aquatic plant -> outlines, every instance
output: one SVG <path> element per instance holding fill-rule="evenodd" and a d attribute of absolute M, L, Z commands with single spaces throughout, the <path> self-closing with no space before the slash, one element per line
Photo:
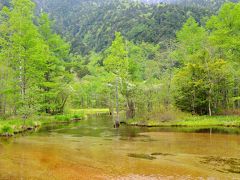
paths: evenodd
<path fill-rule="evenodd" d="M 139 154 L 131 153 L 127 155 L 130 157 L 143 159 L 152 160 L 156 159 L 157 158 L 151 155 L 145 154 Z"/>

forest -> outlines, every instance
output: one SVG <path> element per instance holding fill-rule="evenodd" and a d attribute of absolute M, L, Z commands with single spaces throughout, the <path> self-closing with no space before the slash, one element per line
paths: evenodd
<path fill-rule="evenodd" d="M 193 6 L 185 7 L 172 4 L 155 4 L 151 5 L 138 2 L 114 1 L 104 1 L 88 3 L 83 1 L 89 7 L 81 6 L 85 10 L 69 14 L 67 10 L 72 5 L 79 1 L 63 1 L 56 7 L 50 5 L 55 1 L 43 1 L 37 4 L 29 0 L 14 0 L 9 3 L 2 3 L 0 30 L 1 36 L 0 113 L 3 118 L 14 116 L 20 116 L 25 119 L 32 115 L 59 115 L 72 109 L 97 108 L 108 108 L 111 114 L 125 110 L 127 119 L 159 122 L 174 120 L 184 112 L 194 115 L 233 115 L 239 113 L 240 102 L 239 55 L 240 51 L 238 39 L 239 35 L 239 18 L 240 4 L 228 2 L 223 5 L 217 14 L 211 11 Z M 66 15 L 58 13 L 65 6 Z M 93 9 L 92 14 L 85 13 L 89 8 Z M 45 7 L 50 16 L 43 11 Z"/>
<path fill-rule="evenodd" d="M 175 4 L 149 4 L 139 3 L 132 1 L 125 1 L 119 0 L 115 1 L 109 0 L 94 0 L 90 2 L 85 0 L 78 0 L 64 1 L 54 0 L 52 1 L 41 1 L 38 5 L 38 9 L 43 9 L 50 14 L 52 18 L 56 20 L 56 23 L 54 27 L 55 31 L 57 32 L 67 39 L 72 44 L 71 51 L 72 53 L 85 55 L 92 51 L 100 52 L 108 48 L 112 41 L 116 31 L 121 33 L 126 39 L 135 43 L 147 42 L 153 44 L 160 44 L 164 47 L 166 43 L 164 42 L 175 37 L 175 33 L 180 29 L 185 21 L 192 15 L 199 23 L 204 23 L 204 18 L 211 15 L 212 11 L 200 7 L 190 6 L 189 7 L 179 6 Z"/>
<path fill-rule="evenodd" d="M 239 142 L 240 124 L 240 2 L 236 0 L 229 1 L 207 0 L 0 0 L 0 179 L 105 179 L 127 180 L 137 179 L 141 180 L 170 179 L 240 179 L 240 146 Z"/>

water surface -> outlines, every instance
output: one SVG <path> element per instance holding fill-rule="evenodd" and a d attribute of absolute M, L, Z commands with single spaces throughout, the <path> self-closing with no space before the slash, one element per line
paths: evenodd
<path fill-rule="evenodd" d="M 0 179 L 141 179 L 240 179 L 240 142 L 239 129 L 235 128 L 204 128 L 200 129 L 178 128 L 145 128 L 121 126 L 121 128 L 117 130 L 113 128 L 111 119 L 106 116 L 96 116 L 83 121 L 72 124 L 58 125 L 53 125 L 42 128 L 39 132 L 25 136 L 0 141 Z"/>

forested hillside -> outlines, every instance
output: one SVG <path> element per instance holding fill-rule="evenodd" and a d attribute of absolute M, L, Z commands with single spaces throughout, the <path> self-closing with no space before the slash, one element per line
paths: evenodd
<path fill-rule="evenodd" d="M 204 0 L 193 0 L 163 1 L 168 4 L 157 4 L 162 0 L 154 1 L 156 3 L 140 3 L 140 1 L 118 0 L 94 0 L 90 1 L 86 0 L 70 0 L 66 1 L 58 0 L 36 0 L 40 7 L 50 13 L 52 18 L 56 19 L 56 30 L 69 40 L 72 44 L 72 52 L 79 53 L 85 54 L 92 50 L 94 50 L 98 52 L 108 47 L 113 38 L 115 31 L 119 31 L 129 40 L 136 42 L 143 42 L 162 43 L 164 46 L 164 41 L 174 38 L 176 31 L 180 29 L 186 19 L 192 16 L 200 23 L 204 23 L 204 17 L 207 17 L 216 12 L 225 1 L 225 0 L 216 1 Z"/>
<path fill-rule="evenodd" d="M 9 0 L 1 0 L 0 3 L 0 9 L 1 9 L 5 6 L 9 6 L 10 4 Z"/>
<path fill-rule="evenodd" d="M 142 2 L 153 4 L 159 3 L 176 4 L 184 6 L 193 6 L 200 7 L 212 10 L 214 11 L 219 9 L 223 3 L 228 2 L 237 2 L 240 0 L 139 0 Z"/>
<path fill-rule="evenodd" d="M 218 13 L 214 13 L 204 8 L 162 4 L 149 4 L 126 1 L 72 0 L 60 1 L 56 0 L 48 1 L 38 1 L 37 8 L 31 0 L 12 0 L 10 4 L 6 2 L 1 11 L 0 18 L 1 47 L 0 52 L 0 112 L 3 116 L 22 115 L 27 118 L 30 114 L 43 113 L 53 115 L 62 113 L 67 109 L 90 108 L 108 108 L 113 115 L 116 108 L 117 115 L 121 109 L 125 111 L 128 119 L 139 118 L 159 120 L 165 119 L 169 120 L 173 119 L 176 111 L 181 111 L 201 115 L 212 115 L 237 112 L 240 106 L 239 67 L 239 21 L 240 3 L 225 3 Z"/>
<path fill-rule="evenodd" d="M 72 43 L 72 52 L 85 54 L 93 50 L 98 52 L 108 47 L 113 39 L 115 31 L 119 31 L 129 40 L 136 42 L 148 42 L 157 44 L 160 43 L 164 46 L 164 41 L 175 38 L 175 34 L 189 17 L 192 16 L 200 23 L 204 23 L 204 17 L 210 16 L 213 13 L 208 10 L 196 7 L 186 7 L 174 5 L 160 4 L 148 4 L 119 0 L 91 0 L 93 1 L 85 0 L 45 0 L 43 1 L 38 1 L 39 6 L 50 13 L 51 17 L 56 20 L 56 24 L 55 29 Z"/>

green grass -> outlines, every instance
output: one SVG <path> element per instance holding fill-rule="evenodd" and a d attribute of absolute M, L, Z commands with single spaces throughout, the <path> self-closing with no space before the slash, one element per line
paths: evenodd
<path fill-rule="evenodd" d="M 198 127 L 209 126 L 207 127 L 215 126 L 234 127 L 240 127 L 240 116 L 194 116 L 188 115 L 184 117 L 183 118 L 182 116 L 180 120 L 165 121 L 153 120 L 146 120 L 132 119 L 127 121 L 127 124 L 131 125 L 148 126 L 181 126 L 194 127 Z"/>
<path fill-rule="evenodd" d="M 33 129 L 42 125 L 52 123 L 61 123 L 70 122 L 73 120 L 79 119 L 83 119 L 88 115 L 99 113 L 107 113 L 110 111 L 107 109 L 71 109 L 67 114 L 51 116 L 50 115 L 34 116 L 30 116 L 27 120 L 23 121 L 20 116 L 17 116 L 11 117 L 7 119 L 0 119 L 0 136 L 11 136 L 17 133 L 23 132 L 27 129 Z"/>
<path fill-rule="evenodd" d="M 70 114 L 58 115 L 54 116 L 54 120 L 58 122 L 64 122 L 69 121 L 75 119 L 79 119 L 84 118 L 84 113 L 82 112 L 78 114 Z"/>
<path fill-rule="evenodd" d="M 99 113 L 97 114 L 105 113 L 109 113 L 109 109 L 103 108 L 102 109 L 98 108 L 90 108 L 88 109 L 70 109 L 69 112 L 72 113 L 78 114 L 79 113 L 84 113 L 86 115 L 96 114 Z"/>
<path fill-rule="evenodd" d="M 13 133 L 18 133 L 23 131 L 29 128 L 35 128 L 40 126 L 41 124 L 42 123 L 38 120 L 25 120 L 25 123 L 23 120 L 19 119 L 12 119 L 10 120 L 0 120 L 0 135 L 2 135 L 11 136 L 15 134 Z"/>
<path fill-rule="evenodd" d="M 42 125 L 51 123 L 55 123 L 70 122 L 71 120 L 78 119 L 83 119 L 84 117 L 84 112 L 79 113 L 69 114 L 50 116 L 45 115 L 41 116 L 32 116 L 25 120 L 25 121 L 19 117 L 12 117 L 8 119 L 2 120 L 4 119 L 0 119 L 0 135 L 3 136 L 11 136 L 17 133 L 19 133 L 25 131 L 29 129 L 34 129 L 41 126 Z"/>
<path fill-rule="evenodd" d="M 176 123 L 175 124 L 175 125 L 186 126 L 193 126 L 191 127 L 200 126 L 221 126 L 240 127 L 240 116 L 190 116 L 183 120 Z"/>

